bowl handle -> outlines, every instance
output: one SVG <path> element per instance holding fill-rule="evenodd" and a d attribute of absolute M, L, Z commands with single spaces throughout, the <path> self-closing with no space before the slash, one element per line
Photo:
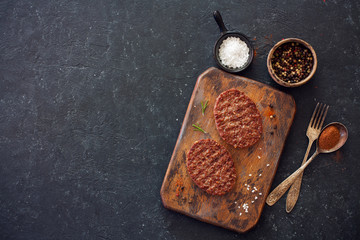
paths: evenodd
<path fill-rule="evenodd" d="M 214 18 L 218 25 L 221 33 L 223 34 L 228 31 L 224 24 L 222 17 L 219 11 L 218 12 L 217 10 L 213 12 L 213 14 Z"/>

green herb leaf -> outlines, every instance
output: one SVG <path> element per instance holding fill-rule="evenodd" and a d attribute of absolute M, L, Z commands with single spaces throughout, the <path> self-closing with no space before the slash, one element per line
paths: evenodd
<path fill-rule="evenodd" d="M 208 100 L 206 100 L 204 104 L 201 100 L 201 106 L 202 114 L 203 116 L 208 105 Z"/>
<path fill-rule="evenodd" d="M 205 131 L 199 126 L 195 124 L 192 124 L 193 128 L 194 126 L 194 131 L 200 131 L 204 133 L 208 133 Z"/>

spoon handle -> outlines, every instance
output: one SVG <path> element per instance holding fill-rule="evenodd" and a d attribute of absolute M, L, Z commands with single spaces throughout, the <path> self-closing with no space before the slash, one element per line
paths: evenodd
<path fill-rule="evenodd" d="M 266 200 L 266 203 L 270 206 L 274 205 L 283 195 L 289 188 L 297 178 L 311 162 L 319 153 L 319 151 L 316 151 L 311 157 L 311 158 L 307 160 L 305 164 L 303 165 L 292 174 L 274 189 L 268 196 Z"/>

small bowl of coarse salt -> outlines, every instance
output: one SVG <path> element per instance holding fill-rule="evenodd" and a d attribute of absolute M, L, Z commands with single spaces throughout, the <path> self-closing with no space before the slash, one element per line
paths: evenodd
<path fill-rule="evenodd" d="M 214 48 L 214 57 L 216 61 L 220 68 L 228 72 L 235 73 L 242 71 L 248 67 L 251 63 L 253 59 L 253 48 L 250 42 L 246 36 L 238 32 L 228 31 L 225 26 L 219 11 L 214 11 L 213 15 L 219 27 L 221 34 L 220 38 L 217 41 Z"/>

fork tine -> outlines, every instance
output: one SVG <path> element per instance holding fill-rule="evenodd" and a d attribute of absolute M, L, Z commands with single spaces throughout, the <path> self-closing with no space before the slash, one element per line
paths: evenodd
<path fill-rule="evenodd" d="M 325 104 L 323 104 L 323 107 L 320 114 L 316 124 L 315 128 L 320 130 L 320 124 L 322 120 L 324 117 L 325 110 L 327 105 Z"/>
<path fill-rule="evenodd" d="M 317 129 L 319 125 L 319 123 L 321 119 L 322 115 L 324 111 L 324 104 L 321 103 L 321 106 L 319 110 L 319 114 L 317 115 L 316 120 L 314 124 L 313 128 Z"/>
<path fill-rule="evenodd" d="M 311 127 L 312 126 L 314 121 L 314 117 L 317 112 L 318 106 L 319 108 L 319 103 L 317 103 L 317 104 L 312 115 L 309 125 Z"/>
<path fill-rule="evenodd" d="M 326 107 L 324 114 L 322 117 L 321 124 L 320 122 L 319 129 L 322 129 L 323 124 L 327 114 L 329 107 L 329 105 L 325 105 Z"/>
<path fill-rule="evenodd" d="M 310 127 L 315 128 L 319 115 L 321 111 L 322 107 L 323 104 L 321 102 L 319 105 L 319 109 L 318 107 L 314 118 L 314 119 L 312 123 L 312 126 Z"/>

